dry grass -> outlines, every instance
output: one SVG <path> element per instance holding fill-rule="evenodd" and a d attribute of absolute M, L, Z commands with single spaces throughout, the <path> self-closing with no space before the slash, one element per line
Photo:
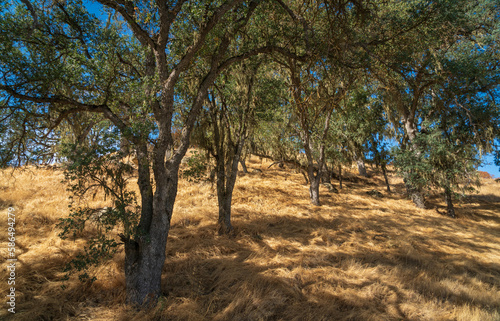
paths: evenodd
<path fill-rule="evenodd" d="M 500 320 L 500 184 L 487 179 L 480 192 L 457 206 L 458 219 L 450 219 L 440 214 L 445 207 L 439 198 L 433 199 L 433 209 L 419 210 L 401 195 L 402 185 L 394 186 L 396 193 L 386 194 L 380 175 L 359 182 L 345 181 L 346 187 L 337 195 L 321 189 L 323 206 L 315 207 L 308 202 L 308 187 L 304 185 L 302 176 L 276 167 L 268 168 L 254 157 L 247 165 L 264 171 L 239 176 L 233 200 L 233 221 L 237 231 L 236 237 L 216 236 L 216 196 L 210 185 L 181 182 L 167 248 L 163 285 L 164 296 L 154 311 L 140 312 L 125 305 L 123 265 L 124 253 L 120 253 L 109 263 L 91 271 L 100 278 L 91 286 L 83 285 L 73 278 L 61 289 L 62 266 L 82 247 L 82 240 L 60 240 L 54 227 L 58 219 L 67 215 L 67 197 L 61 173 L 43 170 L 17 172 L 5 171 L 0 172 L 0 236 L 2 258 L 6 259 L 7 206 L 16 207 L 18 274 L 16 281 L 17 303 L 15 316 L 8 315 L 5 306 L 0 312 L 0 317 L 15 320 L 465 320 Z M 370 197 L 366 192 L 375 189 L 385 197 Z M 4 298 L 8 287 L 6 281 L 2 281 L 0 288 Z M 0 280 L 6 280 L 7 271 L 1 269 Z"/>

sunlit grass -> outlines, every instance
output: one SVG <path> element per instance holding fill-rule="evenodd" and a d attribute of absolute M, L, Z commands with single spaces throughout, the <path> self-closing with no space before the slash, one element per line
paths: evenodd
<path fill-rule="evenodd" d="M 0 211 L 5 219 L 8 205 L 16 208 L 18 265 L 16 283 L 17 304 L 15 317 L 8 314 L 5 305 L 0 312 L 0 316 L 20 320 L 300 320 L 500 320 L 500 184 L 486 178 L 480 192 L 457 204 L 457 220 L 441 215 L 445 206 L 440 197 L 431 198 L 430 210 L 417 209 L 401 194 L 404 189 L 399 179 L 391 177 L 394 193 L 387 194 L 380 173 L 366 180 L 344 182 L 345 187 L 337 194 L 328 193 L 326 187 L 321 189 L 322 207 L 310 205 L 303 177 L 289 169 L 269 168 L 267 163 L 253 157 L 248 163 L 250 173 L 239 176 L 233 199 L 233 221 L 236 237 L 216 235 L 217 202 L 215 191 L 209 183 L 196 184 L 181 180 L 168 243 L 163 282 L 164 296 L 152 311 L 139 312 L 125 305 L 124 255 L 122 251 L 110 262 L 89 272 L 99 279 L 89 287 L 72 278 L 61 288 L 64 265 L 82 248 L 83 239 L 61 240 L 55 227 L 58 219 L 68 214 L 68 196 L 59 171 L 33 169 L 26 171 L 0 171 Z M 0 226 L 1 256 L 7 258 L 7 220 L 2 218 Z M 9 287 L 6 281 L 1 281 L 0 288 L 4 297 Z M 381 198 L 367 195 L 373 188 L 383 194 Z M 110 205 L 99 200 L 90 200 L 96 207 Z M 6 280 L 7 272 L 1 269 L 0 280 Z"/>

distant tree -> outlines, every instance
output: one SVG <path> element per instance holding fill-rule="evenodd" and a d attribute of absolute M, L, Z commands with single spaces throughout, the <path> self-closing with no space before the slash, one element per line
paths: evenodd
<path fill-rule="evenodd" d="M 358 173 L 362 176 L 367 177 L 366 166 L 365 168 L 366 157 L 370 152 L 376 154 L 379 144 L 375 144 L 375 137 L 383 138 L 386 131 L 387 122 L 383 114 L 383 108 L 380 100 L 376 97 L 369 97 L 374 94 L 373 91 L 365 81 L 361 80 L 353 88 L 349 93 L 337 113 L 335 113 L 335 120 L 333 126 L 332 135 L 342 144 L 352 160 L 354 160 L 358 168 Z"/>
<path fill-rule="evenodd" d="M 295 62 L 291 61 L 288 67 L 290 75 L 290 83 L 293 100 L 293 112 L 297 121 L 296 126 L 296 130 L 300 138 L 307 162 L 307 173 L 310 184 L 310 198 L 313 205 L 320 205 L 319 196 L 319 188 L 325 164 L 325 151 L 328 143 L 327 139 L 332 115 L 335 108 L 338 108 L 340 102 L 344 97 L 352 80 L 335 73 L 338 69 L 334 71 L 309 68 L 303 70 Z"/>
<path fill-rule="evenodd" d="M 224 75 L 217 80 L 214 88 L 208 96 L 208 115 L 210 119 L 211 138 L 206 137 L 205 143 L 216 162 L 216 179 L 219 212 L 218 225 L 218 234 L 228 234 L 232 232 L 231 215 L 232 196 L 238 173 L 238 166 L 254 116 L 255 105 L 254 96 L 254 86 L 256 85 L 260 63 L 252 63 L 248 62 L 242 65 L 236 66 L 231 70 L 231 76 Z"/>
<path fill-rule="evenodd" d="M 387 192 L 391 192 L 390 184 L 387 173 L 388 173 L 387 165 L 389 164 L 392 159 L 391 153 L 388 147 L 389 144 L 387 140 L 388 137 L 384 136 L 379 133 L 374 133 L 369 141 L 369 152 L 371 153 L 372 161 L 377 167 L 380 166 L 383 174 L 386 186 Z"/>
<path fill-rule="evenodd" d="M 421 128 L 419 134 L 415 139 L 419 151 L 418 158 L 413 158 L 404 152 L 396 156 L 396 165 L 400 168 L 412 171 L 416 175 L 409 178 L 417 186 L 435 187 L 443 191 L 447 207 L 447 216 L 456 217 L 452 201 L 458 196 L 480 184 L 477 173 L 477 169 L 481 162 L 481 155 L 492 151 L 494 144 L 495 137 L 498 133 L 498 120 L 500 116 L 500 109 L 498 103 L 498 96 L 494 94 L 500 83 L 496 71 L 491 69 L 491 57 L 487 51 L 473 53 L 469 44 L 464 41 L 447 59 L 442 61 L 443 68 L 447 68 L 449 76 L 445 82 L 437 82 L 422 99 L 422 110 L 427 116 L 421 123 Z M 481 81 L 477 82 L 475 77 L 480 77 Z"/>
<path fill-rule="evenodd" d="M 370 57 L 370 73 L 379 82 L 381 93 L 388 117 L 399 132 L 400 151 L 408 161 L 413 157 L 410 163 L 415 165 L 401 168 L 406 183 L 408 194 L 418 207 L 425 208 L 424 189 L 426 180 L 419 176 L 422 171 L 418 168 L 424 147 L 417 145 L 423 140 L 417 137 L 425 132 L 424 122 L 430 122 L 434 115 L 433 110 L 426 108 L 429 97 L 437 84 L 446 87 L 448 82 L 461 73 L 448 62 L 460 63 L 467 70 L 466 59 L 458 60 L 450 58 L 465 44 L 470 44 L 469 51 L 462 51 L 464 59 L 468 55 L 473 61 L 475 54 L 483 51 L 473 47 L 494 35 L 493 31 L 498 24 L 495 6 L 490 0 L 472 3 L 458 0 L 427 3 L 422 2 L 406 3 L 397 7 L 392 4 L 385 6 L 384 23 L 378 22 L 372 25 L 391 39 L 374 48 L 365 48 Z M 448 103 L 447 108 L 461 108 L 460 106 Z M 491 41 L 487 51 L 496 47 Z M 480 95 L 481 90 L 477 88 L 472 91 Z M 460 91 L 466 90 L 463 86 Z"/>

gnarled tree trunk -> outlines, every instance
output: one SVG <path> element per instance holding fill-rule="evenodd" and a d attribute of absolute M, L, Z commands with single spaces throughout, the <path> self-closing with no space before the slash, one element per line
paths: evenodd
<path fill-rule="evenodd" d="M 147 154 L 147 147 L 144 143 L 137 148 L 138 168 L 138 183 L 142 199 L 141 218 L 137 229 L 137 233 L 133 238 L 123 239 L 125 246 L 125 276 L 128 301 L 134 304 L 141 305 L 154 304 L 161 293 L 161 274 L 165 259 L 165 251 L 173 209 L 177 192 L 179 162 L 169 162 L 166 167 L 163 163 L 164 156 L 157 156 L 153 164 L 156 181 L 156 189 L 153 194 L 150 176 L 149 161 Z M 165 148 L 155 149 L 156 155 L 160 154 L 164 155 Z"/>
<path fill-rule="evenodd" d="M 310 189 L 309 187 L 311 203 L 314 205 L 319 206 L 320 206 L 319 193 L 319 188 L 321 176 L 319 174 L 317 175 L 309 176 L 310 178 Z"/>
<path fill-rule="evenodd" d="M 369 176 L 367 174 L 365 163 L 362 154 L 356 154 L 355 157 L 354 156 L 357 166 L 359 175 L 365 177 Z"/>
<path fill-rule="evenodd" d="M 415 205 L 419 208 L 426 209 L 424 194 L 423 196 L 422 190 L 407 179 L 404 180 L 408 195 Z M 418 147 L 415 142 L 415 139 L 417 135 L 417 129 L 413 120 L 407 116 L 403 117 L 403 122 L 406 130 L 406 134 L 410 141 L 410 146 L 411 150 L 415 155 L 415 157 L 419 157 L 419 153 Z"/>
<path fill-rule="evenodd" d="M 425 199 L 422 192 L 418 189 L 412 184 L 407 181 L 406 179 L 404 180 L 408 195 L 413 202 L 418 208 L 425 209 L 426 207 L 425 203 Z"/>

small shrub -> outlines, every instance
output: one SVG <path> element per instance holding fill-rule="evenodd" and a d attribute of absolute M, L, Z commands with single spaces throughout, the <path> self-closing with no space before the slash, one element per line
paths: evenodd
<path fill-rule="evenodd" d="M 191 156 L 188 157 L 186 163 L 186 168 L 182 170 L 182 177 L 191 182 L 197 182 L 201 181 L 204 177 L 207 170 L 207 162 L 204 156 L 198 151 L 194 151 Z"/>

